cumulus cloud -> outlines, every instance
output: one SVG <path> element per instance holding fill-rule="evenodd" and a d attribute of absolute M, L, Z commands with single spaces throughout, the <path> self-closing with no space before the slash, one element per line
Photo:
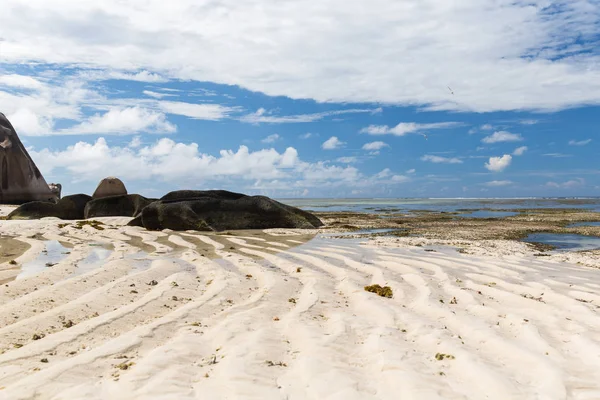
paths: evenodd
<path fill-rule="evenodd" d="M 363 150 L 372 151 L 377 151 L 390 146 L 386 143 L 381 141 L 376 141 L 374 142 L 366 143 L 362 148 Z"/>
<path fill-rule="evenodd" d="M 416 169 L 410 169 L 405 172 L 408 174 L 412 174 L 416 173 Z"/>
<path fill-rule="evenodd" d="M 141 137 L 139 136 L 134 136 L 128 145 L 128 147 L 133 148 L 137 148 L 141 146 L 142 144 Z"/>
<path fill-rule="evenodd" d="M 493 181 L 490 181 L 485 183 L 486 186 L 491 187 L 497 187 L 508 186 L 512 184 L 514 182 L 507 180 L 497 180 Z"/>
<path fill-rule="evenodd" d="M 273 134 L 268 136 L 263 139 L 262 140 L 263 143 L 273 143 L 280 139 L 280 136 L 277 134 Z"/>
<path fill-rule="evenodd" d="M 490 157 L 488 162 L 484 165 L 488 170 L 494 172 L 501 172 L 505 170 L 512 162 L 512 155 L 504 155 L 501 157 Z"/>
<path fill-rule="evenodd" d="M 394 127 L 390 127 L 386 125 L 371 125 L 362 129 L 360 132 L 372 135 L 386 135 L 388 134 L 398 136 L 403 136 L 412 133 L 417 133 L 428 130 L 441 129 L 446 129 L 462 125 L 456 122 L 428 123 L 415 123 L 411 122 L 409 123 L 400 123 Z"/>
<path fill-rule="evenodd" d="M 281 178 L 287 175 L 286 170 L 301 167 L 297 151 L 291 147 L 280 153 L 272 149 L 251 152 L 246 146 L 240 146 L 237 151 L 223 150 L 216 156 L 201 153 L 196 143 L 187 144 L 179 143 L 167 138 L 162 138 L 150 146 L 111 147 L 104 138 L 100 138 L 93 143 L 79 142 L 61 151 L 53 151 L 46 149 L 39 151 L 30 151 L 41 169 L 50 173 L 58 169 L 66 169 L 73 177 L 75 181 L 95 181 L 112 174 L 130 180 L 158 178 L 163 181 L 175 180 L 179 182 L 216 179 L 220 177 L 233 176 L 244 179 L 270 179 Z"/>
<path fill-rule="evenodd" d="M 528 147 L 526 146 L 522 146 L 515 149 L 512 154 L 515 156 L 520 156 L 524 154 L 528 149 Z"/>
<path fill-rule="evenodd" d="M 300 138 L 301 139 L 305 139 L 303 140 L 307 139 L 312 138 L 310 137 L 315 136 L 313 134 L 309 132 L 310 133 L 306 133 L 299 136 Z"/>
<path fill-rule="evenodd" d="M 334 136 L 325 141 L 322 145 L 322 148 L 326 150 L 332 150 L 337 149 L 341 147 L 346 143 L 341 141 L 336 137 Z"/>
<path fill-rule="evenodd" d="M 490 124 L 485 124 L 480 127 L 481 130 L 489 131 L 487 130 L 492 130 L 495 128 Z"/>
<path fill-rule="evenodd" d="M 5 86 L 24 89 L 41 89 L 44 85 L 43 83 L 34 77 L 16 74 L 9 74 L 5 75 L 0 75 L 0 86 Z"/>
<path fill-rule="evenodd" d="M 523 139 L 520 134 L 515 134 L 505 131 L 498 131 L 493 133 L 493 134 L 482 139 L 483 143 L 490 144 L 502 142 L 511 142 L 522 141 Z"/>
<path fill-rule="evenodd" d="M 592 142 L 592 139 L 588 139 L 586 140 L 577 141 L 573 140 L 569 141 L 569 145 L 572 146 L 584 146 Z"/>
<path fill-rule="evenodd" d="M 455 157 L 451 158 L 433 155 L 425 155 L 421 157 L 421 160 L 424 161 L 435 163 L 460 164 L 464 162 L 460 159 Z"/>
<path fill-rule="evenodd" d="M 130 107 L 128 108 L 114 108 L 103 114 L 97 114 L 89 118 L 83 122 L 74 126 L 58 131 L 62 134 L 134 134 L 142 132 L 153 133 L 173 133 L 177 130 L 176 126 L 167 121 L 166 116 L 162 113 L 138 107 Z"/>

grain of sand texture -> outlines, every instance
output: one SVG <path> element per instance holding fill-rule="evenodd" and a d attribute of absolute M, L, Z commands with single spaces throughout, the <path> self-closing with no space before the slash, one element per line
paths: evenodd
<path fill-rule="evenodd" d="M 413 246 L 408 239 L 357 240 L 320 238 L 307 242 L 310 235 L 279 231 L 206 235 L 190 232 L 149 232 L 123 225 L 128 219 L 107 218 L 102 230 L 56 220 L 26 221 L 0 221 L 0 234 L 28 243 L 28 248 L 16 259 L 19 269 L 5 262 L 0 265 L 7 282 L 0 287 L 0 399 L 546 399 L 600 399 L 600 270 L 546 257 L 535 257 L 520 244 L 497 243 L 503 254 L 463 254 L 450 247 Z M 390 285 L 394 298 L 384 298 L 363 290 L 369 284 Z M 48 266 L 35 265 L 52 257 Z"/>

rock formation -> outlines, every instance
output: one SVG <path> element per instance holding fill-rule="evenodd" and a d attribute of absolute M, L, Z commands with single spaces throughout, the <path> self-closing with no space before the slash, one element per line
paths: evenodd
<path fill-rule="evenodd" d="M 126 195 L 128 193 L 124 184 L 121 180 L 115 177 L 108 177 L 101 180 L 93 195 L 92 194 L 93 199 L 97 199 L 105 197 L 114 196 Z"/>
<path fill-rule="evenodd" d="M 54 217 L 67 220 L 71 220 L 84 219 L 84 213 L 87 203 L 92 199 L 89 195 L 81 194 L 65 196 L 56 203 L 37 201 L 27 203 L 22 205 L 9 214 L 7 220 L 28 219 L 38 219 L 46 217 Z"/>
<path fill-rule="evenodd" d="M 57 200 L 61 198 L 62 186 L 60 183 L 50 183 L 49 186 L 50 191 L 57 196 Z"/>
<path fill-rule="evenodd" d="M 15 130 L 3 113 L 0 113 L 0 204 L 21 204 L 33 201 L 56 201 L 57 197 L 51 190 L 19 139 Z"/>
<path fill-rule="evenodd" d="M 264 196 L 250 196 L 224 191 L 181 191 L 170 193 L 158 201 L 152 203 L 143 209 L 140 215 L 129 223 L 134 226 L 142 226 L 150 230 L 172 229 L 178 231 L 184 230 L 215 231 L 249 229 L 290 228 L 313 229 L 324 225 L 315 215 L 294 207 L 288 206 Z"/>
<path fill-rule="evenodd" d="M 145 198 L 145 197 L 135 194 L 130 195 L 112 196 L 92 200 L 85 206 L 85 218 L 111 217 L 115 216 L 134 217 L 140 214 L 143 209 L 155 200 Z"/>

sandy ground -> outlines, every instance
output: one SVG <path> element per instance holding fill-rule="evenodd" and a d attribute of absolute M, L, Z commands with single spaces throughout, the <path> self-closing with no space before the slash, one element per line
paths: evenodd
<path fill-rule="evenodd" d="M 405 238 L 345 239 L 315 238 L 304 233 L 280 231 L 203 235 L 191 232 L 149 232 L 125 225 L 127 218 L 107 218 L 99 231 L 91 226 L 56 220 L 26 221 L 0 221 L 0 234 L 28 244 L 14 262 L 1 262 L 0 317 L 0 399 L 524 399 L 599 399 L 600 391 L 600 270 L 572 262 L 565 256 L 537 257 L 525 245 L 512 242 L 464 243 L 470 255 L 439 241 Z M 363 290 L 367 284 L 390 285 L 394 298 L 384 298 Z M 12 245 L 2 241 L 0 253 Z"/>

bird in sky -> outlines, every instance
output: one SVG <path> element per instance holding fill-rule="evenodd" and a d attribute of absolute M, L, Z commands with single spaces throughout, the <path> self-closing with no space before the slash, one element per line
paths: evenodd
<path fill-rule="evenodd" d="M 452 89 L 448 86 L 447 86 L 451 94 L 454 95 L 454 93 Z"/>

